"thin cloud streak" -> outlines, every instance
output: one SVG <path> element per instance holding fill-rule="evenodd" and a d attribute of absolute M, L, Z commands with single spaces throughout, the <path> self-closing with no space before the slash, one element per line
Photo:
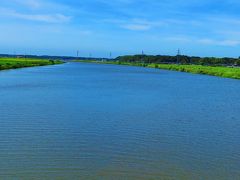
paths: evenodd
<path fill-rule="evenodd" d="M 208 38 L 198 38 L 182 36 L 183 37 L 172 37 L 164 38 L 165 41 L 174 42 L 176 42 L 186 44 L 194 44 L 194 43 L 206 45 L 217 46 L 232 46 L 232 47 L 240 45 L 240 40 L 236 40 L 230 39 L 219 40 Z"/>
<path fill-rule="evenodd" d="M 70 21 L 72 17 L 63 15 L 64 14 L 26 14 L 17 12 L 13 10 L 9 9 L 0 8 L 0 16 L 7 16 L 13 18 L 21 19 L 25 20 L 38 21 L 50 23 L 63 23 L 68 22 Z"/>

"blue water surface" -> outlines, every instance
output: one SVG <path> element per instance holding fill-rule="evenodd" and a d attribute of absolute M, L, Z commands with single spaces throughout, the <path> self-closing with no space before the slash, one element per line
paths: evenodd
<path fill-rule="evenodd" d="M 98 64 L 76 63 L 67 63 L 62 65 L 9 70 L 0 72 L 0 179 L 122 179 L 148 179 L 179 180 L 183 179 L 202 180 L 240 179 L 240 81 L 231 79 L 146 68 Z"/>

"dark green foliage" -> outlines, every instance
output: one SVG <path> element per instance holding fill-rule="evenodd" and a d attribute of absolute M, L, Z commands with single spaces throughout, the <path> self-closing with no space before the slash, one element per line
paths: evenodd
<path fill-rule="evenodd" d="M 240 66 L 240 59 L 236 61 L 236 65 L 239 66 Z"/>
<path fill-rule="evenodd" d="M 130 62 L 139 63 L 145 63 L 150 64 L 148 63 L 167 64 L 194 64 L 199 65 L 218 66 L 227 66 L 240 65 L 239 59 L 231 58 L 223 58 L 207 57 L 203 58 L 199 57 L 194 57 L 186 56 L 182 55 L 177 57 L 178 56 L 167 56 L 159 55 L 155 56 L 149 55 L 135 55 L 133 56 L 121 56 L 116 58 L 117 61 L 121 62 L 125 62 L 132 63 Z"/>

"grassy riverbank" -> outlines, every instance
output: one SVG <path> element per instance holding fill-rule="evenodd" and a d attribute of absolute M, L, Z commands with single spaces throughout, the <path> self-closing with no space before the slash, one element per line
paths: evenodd
<path fill-rule="evenodd" d="M 240 68 L 236 67 L 229 67 L 217 66 L 213 66 L 193 65 L 188 65 L 168 64 L 160 64 L 152 63 L 148 64 L 144 63 L 136 63 L 132 62 L 132 63 L 127 62 L 111 61 L 103 61 L 105 62 L 97 61 L 92 61 L 80 60 L 74 62 L 86 62 L 95 63 L 114 64 L 122 65 L 137 66 L 153 68 L 156 68 L 168 70 L 178 71 L 191 73 L 198 74 L 202 74 L 216 76 L 227 78 L 229 78 L 240 79 Z"/>
<path fill-rule="evenodd" d="M 51 65 L 60 64 L 64 63 L 62 61 L 58 61 L 43 59 L 39 59 L 21 58 L 0 58 L 0 70 L 14 69 L 26 67 L 42 66 Z"/>

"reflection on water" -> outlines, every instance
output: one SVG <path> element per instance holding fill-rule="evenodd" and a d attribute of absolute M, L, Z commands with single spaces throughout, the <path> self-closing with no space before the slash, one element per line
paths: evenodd
<path fill-rule="evenodd" d="M 63 65 L 32 68 L 0 72 L 0 179 L 59 179 L 195 179 L 240 179 L 240 110 L 240 81 L 207 76 L 134 67 L 107 65 L 69 63 Z"/>

